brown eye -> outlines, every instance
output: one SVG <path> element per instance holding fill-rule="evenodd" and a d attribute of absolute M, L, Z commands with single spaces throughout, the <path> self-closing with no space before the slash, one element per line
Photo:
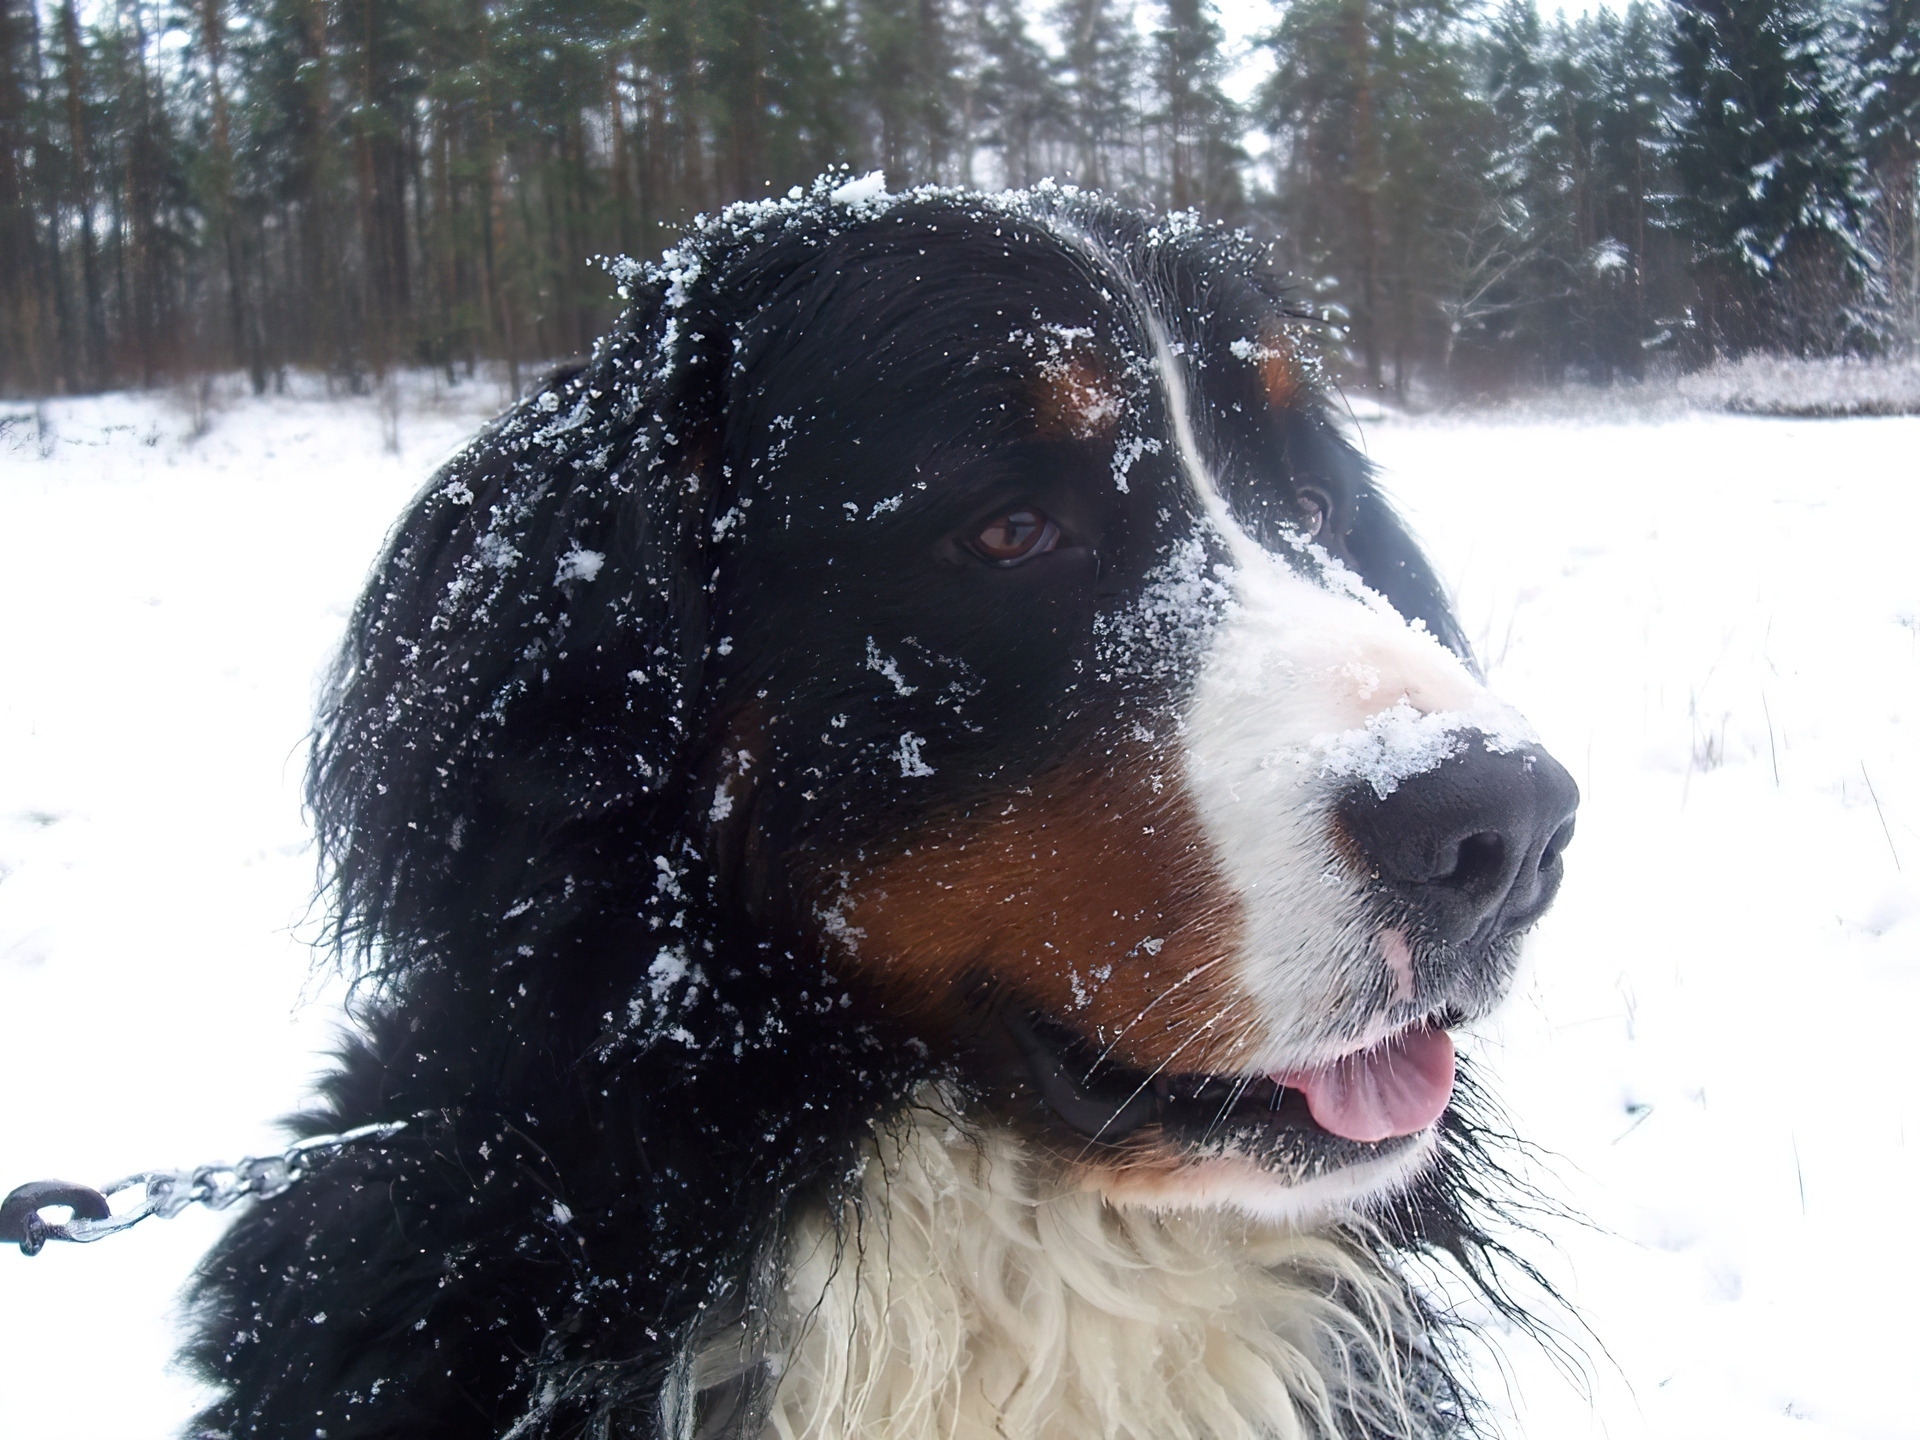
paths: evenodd
<path fill-rule="evenodd" d="M 1300 528 L 1308 539 L 1317 538 L 1324 529 L 1331 510 L 1331 502 L 1325 494 L 1317 489 L 1303 488 L 1296 494 L 1296 505 L 1300 518 Z"/>
<path fill-rule="evenodd" d="M 1054 549 L 1061 535 L 1053 521 L 1037 510 L 1022 507 L 995 517 L 979 532 L 973 543 L 976 550 L 985 558 L 999 565 L 1012 566 Z"/>

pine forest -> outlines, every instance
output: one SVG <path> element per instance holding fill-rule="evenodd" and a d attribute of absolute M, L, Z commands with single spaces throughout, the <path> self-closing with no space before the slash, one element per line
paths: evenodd
<path fill-rule="evenodd" d="M 594 256 L 656 254 L 694 213 L 786 190 L 834 167 L 884 171 L 889 186 L 1078 184 L 1270 235 L 1308 303 L 1330 318 L 1345 380 L 1382 394 L 1474 395 L 1627 379 L 1743 354 L 1911 356 L 1920 345 L 1920 0 L 1673 0 L 1542 11 L 1529 0 L 1296 0 L 1272 5 L 1246 44 L 1229 45 L 1219 14 L 1196 0 L 0 0 L 0 394 L 74 393 L 234 370 L 264 391 L 305 367 L 360 389 L 395 366 L 432 366 L 452 382 L 503 362 L 516 390 L 537 367 L 583 351 L 614 316 L 613 284 Z"/>

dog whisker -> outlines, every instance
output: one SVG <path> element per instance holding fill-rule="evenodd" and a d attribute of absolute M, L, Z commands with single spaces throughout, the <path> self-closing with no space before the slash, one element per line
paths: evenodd
<path fill-rule="evenodd" d="M 1203 1038 L 1214 1021 L 1210 1020 L 1205 1024 L 1197 1028 L 1177 1045 L 1173 1051 L 1150 1070 L 1129 1095 L 1115 1109 L 1116 1116 L 1147 1090 L 1190 1045 Z M 1099 1137 L 1090 1137 L 1088 1146 L 1082 1149 L 1080 1159 L 1084 1160 L 1092 1145 Z"/>
<path fill-rule="evenodd" d="M 1144 1020 L 1156 1005 L 1169 998 L 1207 972 L 1226 961 L 1230 957 L 1221 956 L 1195 967 L 1165 989 L 1157 993 L 1127 1024 L 1116 1031 L 1112 1038 L 1102 1049 L 1098 1061 L 1106 1061 L 1123 1038 Z"/>

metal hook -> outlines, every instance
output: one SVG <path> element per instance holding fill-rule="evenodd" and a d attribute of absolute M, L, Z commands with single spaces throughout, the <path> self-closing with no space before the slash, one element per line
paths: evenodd
<path fill-rule="evenodd" d="M 11 1192 L 0 1205 L 0 1243 L 17 1243 L 25 1255 L 34 1255 L 44 1246 L 50 1226 L 40 1218 L 39 1211 L 50 1206 L 70 1207 L 74 1219 L 103 1220 L 110 1218 L 112 1212 L 105 1196 L 91 1188 L 68 1182 L 46 1180 L 22 1185 Z"/>

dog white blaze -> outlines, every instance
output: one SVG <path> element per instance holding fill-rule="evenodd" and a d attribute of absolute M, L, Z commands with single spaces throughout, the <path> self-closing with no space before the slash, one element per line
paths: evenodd
<path fill-rule="evenodd" d="M 1464 732 L 1482 732 L 1496 748 L 1518 747 L 1535 738 L 1519 714 L 1495 698 L 1430 632 L 1410 624 L 1325 550 L 1301 538 L 1287 557 L 1263 547 L 1232 515 L 1196 441 L 1183 374 L 1157 324 L 1152 337 L 1181 465 L 1228 559 L 1214 573 L 1226 593 L 1220 620 L 1212 629 L 1181 727 L 1185 779 L 1216 861 L 1240 903 L 1243 919 L 1237 979 L 1258 1013 L 1237 1018 L 1229 1029 L 1246 1037 L 1247 1069 L 1281 1072 L 1314 1066 L 1382 1037 L 1352 1030 L 1356 996 L 1402 994 L 1409 988 L 1411 962 L 1403 934 L 1383 931 L 1364 898 L 1364 878 L 1337 845 L 1334 806 L 1343 787 L 1364 781 L 1383 794 L 1459 750 Z"/>

